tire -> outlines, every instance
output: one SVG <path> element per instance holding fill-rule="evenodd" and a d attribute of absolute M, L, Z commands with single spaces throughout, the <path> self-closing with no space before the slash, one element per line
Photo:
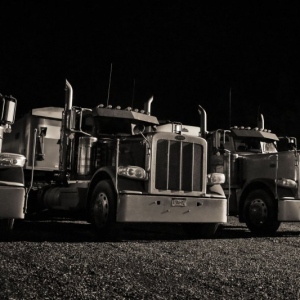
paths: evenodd
<path fill-rule="evenodd" d="M 218 228 L 219 224 L 220 223 L 185 223 L 187 224 L 182 224 L 183 228 L 183 229 L 188 236 L 198 237 L 199 238 L 212 237 L 216 232 Z"/>
<path fill-rule="evenodd" d="M 243 211 L 246 224 L 250 231 L 258 235 L 271 235 L 275 233 L 279 227 L 280 223 L 277 219 L 277 207 L 275 202 L 269 194 L 269 193 L 264 190 L 256 190 L 251 192 L 250 192 L 245 201 Z"/>
<path fill-rule="evenodd" d="M 0 237 L 1 239 L 5 238 L 4 239 L 10 236 L 12 232 L 14 223 L 14 219 L 0 219 Z"/>
<path fill-rule="evenodd" d="M 118 237 L 120 229 L 120 226 L 116 222 L 116 198 L 115 194 L 113 190 L 111 181 L 107 180 L 103 180 L 98 183 L 95 188 L 92 194 L 92 198 L 89 207 L 89 217 L 92 225 L 98 235 L 99 239 L 114 239 Z"/>

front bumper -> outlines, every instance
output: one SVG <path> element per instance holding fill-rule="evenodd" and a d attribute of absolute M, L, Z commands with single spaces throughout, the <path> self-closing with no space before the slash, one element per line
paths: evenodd
<path fill-rule="evenodd" d="M 278 220 L 280 221 L 284 221 L 291 222 L 300 221 L 300 199 L 296 199 L 291 197 L 285 197 L 278 200 Z"/>
<path fill-rule="evenodd" d="M 183 197 L 156 195 L 146 195 L 140 194 L 120 193 L 117 211 L 117 222 L 145 222 L 194 223 L 223 223 L 227 222 L 227 202 L 226 198 L 221 196 L 217 197 L 216 196 L 208 198 L 202 197 Z M 174 204 L 177 200 L 185 202 L 185 206 L 174 206 Z"/>
<path fill-rule="evenodd" d="M 4 186 L 0 186 L 0 219 L 12 219 L 10 218 L 19 219 L 23 219 L 24 217 L 25 192 L 25 188 L 20 186 L 19 187 L 20 183 L 15 186 L 10 185 Z"/>

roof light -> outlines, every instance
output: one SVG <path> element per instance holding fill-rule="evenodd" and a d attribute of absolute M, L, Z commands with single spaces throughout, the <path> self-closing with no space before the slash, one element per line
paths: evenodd
<path fill-rule="evenodd" d="M 240 129 L 245 129 L 244 126 L 241 126 Z"/>
<path fill-rule="evenodd" d="M 104 108 L 104 104 L 100 104 L 96 107 L 99 108 Z"/>
<path fill-rule="evenodd" d="M 138 109 L 134 109 L 134 112 L 139 112 L 139 110 Z"/>
<path fill-rule="evenodd" d="M 121 106 L 116 106 L 116 108 L 114 109 L 120 110 L 121 108 Z"/>
<path fill-rule="evenodd" d="M 132 108 L 130 107 L 128 107 L 124 110 L 128 111 L 132 111 Z"/>
<path fill-rule="evenodd" d="M 140 110 L 140 113 L 144 114 L 145 112 L 145 110 Z"/>
<path fill-rule="evenodd" d="M 112 107 L 112 105 L 109 105 L 105 108 L 111 109 Z"/>
<path fill-rule="evenodd" d="M 256 127 L 251 130 L 253 130 L 258 131 L 259 129 L 260 128 Z"/>

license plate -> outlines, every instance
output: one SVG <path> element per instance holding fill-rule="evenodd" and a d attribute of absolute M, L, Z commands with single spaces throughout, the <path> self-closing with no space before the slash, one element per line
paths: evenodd
<path fill-rule="evenodd" d="M 186 199 L 178 198 L 173 198 L 172 201 L 172 207 L 183 207 L 187 206 L 187 202 Z"/>

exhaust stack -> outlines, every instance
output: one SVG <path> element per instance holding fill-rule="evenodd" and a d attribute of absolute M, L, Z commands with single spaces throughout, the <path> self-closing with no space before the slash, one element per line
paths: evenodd
<path fill-rule="evenodd" d="M 259 117 L 257 126 L 262 129 L 264 129 L 264 118 L 263 114 L 260 114 L 260 119 Z"/>
<path fill-rule="evenodd" d="M 153 100 L 153 95 L 147 102 L 146 104 L 145 102 L 144 109 L 147 115 L 151 115 L 151 104 Z"/>
<path fill-rule="evenodd" d="M 68 157 L 69 157 L 68 153 L 70 126 L 70 122 L 72 106 L 73 98 L 73 89 L 70 83 L 66 80 L 65 91 L 65 105 L 64 110 L 62 114 L 62 121 L 60 137 L 60 142 L 59 161 L 60 163 L 59 168 L 61 172 L 60 179 L 64 182 L 68 181 L 67 180 Z"/>
<path fill-rule="evenodd" d="M 198 111 L 201 117 L 200 118 L 200 131 L 201 137 L 206 138 L 207 130 L 207 115 L 205 110 L 199 105 L 198 106 Z"/>

